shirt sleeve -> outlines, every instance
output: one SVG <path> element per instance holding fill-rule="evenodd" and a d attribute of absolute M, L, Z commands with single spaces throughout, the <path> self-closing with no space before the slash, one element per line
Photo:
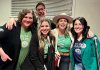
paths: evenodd
<path fill-rule="evenodd" d="M 2 48 L 1 43 L 5 38 L 6 40 L 6 37 L 8 37 L 9 32 L 8 34 L 9 30 L 5 27 L 5 24 L 4 26 L 0 26 L 0 48 L 1 46 Z"/>
<path fill-rule="evenodd" d="M 31 42 L 32 43 L 31 46 L 29 53 L 30 51 L 30 59 L 32 63 L 36 69 L 37 70 L 44 70 L 44 64 L 43 66 L 39 59 L 38 51 L 39 43 L 38 45 L 38 40 L 37 35 L 36 37 L 34 33 L 34 37 L 33 35 Z"/>

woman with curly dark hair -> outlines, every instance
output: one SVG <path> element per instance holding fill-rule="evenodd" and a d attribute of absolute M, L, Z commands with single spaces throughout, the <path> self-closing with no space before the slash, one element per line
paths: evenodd
<path fill-rule="evenodd" d="M 0 55 L 1 56 L 0 63 L 0 70 L 44 70 L 44 68 L 42 64 L 40 63 L 37 53 L 39 52 L 37 52 L 39 44 L 38 46 L 38 40 L 36 32 L 36 28 L 34 27 L 34 23 L 36 23 L 36 18 L 34 12 L 32 10 L 24 9 L 20 12 L 19 13 L 18 18 L 17 25 L 15 28 L 14 26 L 12 30 L 10 30 L 6 29 L 6 26 L 5 25 L 1 27 L 0 28 L 1 32 L 0 30 Z"/>

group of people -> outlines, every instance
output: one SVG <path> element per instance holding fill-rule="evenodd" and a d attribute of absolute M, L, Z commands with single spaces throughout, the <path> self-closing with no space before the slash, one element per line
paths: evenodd
<path fill-rule="evenodd" d="M 90 27 L 89 27 L 85 18 L 83 17 L 78 17 L 74 19 L 71 18 L 73 17 L 68 16 L 64 13 L 62 13 L 56 16 L 54 16 L 53 20 L 48 19 L 45 17 L 46 11 L 45 3 L 39 2 L 36 6 L 36 12 L 37 18 L 35 15 L 34 11 L 27 9 L 23 9 L 20 13 L 19 11 L 18 19 L 16 22 L 13 18 L 8 21 L 5 25 L 0 27 L 0 58 L 1 56 L 0 63 L 0 70 L 99 70 L 98 63 L 100 60 L 97 58 L 100 58 L 100 43 L 96 35 L 92 33 L 89 31 Z M 70 25 L 72 24 L 73 26 L 71 27 Z M 93 39 L 97 38 L 96 39 L 96 40 Z"/>

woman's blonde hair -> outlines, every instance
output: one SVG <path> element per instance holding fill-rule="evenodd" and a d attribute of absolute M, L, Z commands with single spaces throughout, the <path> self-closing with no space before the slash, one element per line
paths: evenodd
<path fill-rule="evenodd" d="M 68 21 L 67 21 L 67 24 L 64 35 L 65 35 L 65 37 L 69 35 L 69 31 L 71 30 L 70 23 L 68 23 Z M 58 23 L 60 19 L 58 19 L 56 24 L 56 28 L 58 28 L 59 27 L 59 24 Z M 66 19 L 67 20 L 67 19 Z"/>
<path fill-rule="evenodd" d="M 49 42 L 49 46 L 51 44 L 50 39 L 51 41 L 51 37 L 53 37 L 53 35 L 51 31 L 51 24 L 49 19 L 44 19 L 42 20 L 41 20 L 39 29 L 38 30 L 38 35 L 39 43 L 40 49 L 39 47 L 40 50 L 43 49 L 45 44 L 44 43 L 45 37 L 44 39 L 43 35 L 40 30 L 41 26 L 41 24 L 45 21 L 46 23 L 47 21 L 50 27 L 50 30 L 47 36 L 47 41 Z M 55 42 L 52 42 L 53 46 L 54 44 L 53 43 Z"/>

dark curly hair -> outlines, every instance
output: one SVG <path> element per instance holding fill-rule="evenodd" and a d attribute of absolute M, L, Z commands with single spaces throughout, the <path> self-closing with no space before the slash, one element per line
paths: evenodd
<path fill-rule="evenodd" d="M 75 40 L 77 40 L 77 36 L 78 38 L 77 34 L 74 29 L 74 24 L 76 20 L 79 20 L 84 27 L 84 28 L 82 32 L 83 37 L 82 42 L 86 37 L 87 39 L 87 34 L 90 28 L 91 27 L 87 25 L 87 22 L 85 18 L 83 17 L 78 17 L 74 19 L 73 22 L 73 27 L 71 29 L 72 34 Z"/>
<path fill-rule="evenodd" d="M 33 21 L 32 25 L 36 23 L 36 17 L 33 10 L 27 9 L 23 9 L 23 10 L 19 12 L 18 19 L 18 20 L 21 24 L 23 18 L 24 18 L 27 13 L 32 13 L 33 17 Z"/>

